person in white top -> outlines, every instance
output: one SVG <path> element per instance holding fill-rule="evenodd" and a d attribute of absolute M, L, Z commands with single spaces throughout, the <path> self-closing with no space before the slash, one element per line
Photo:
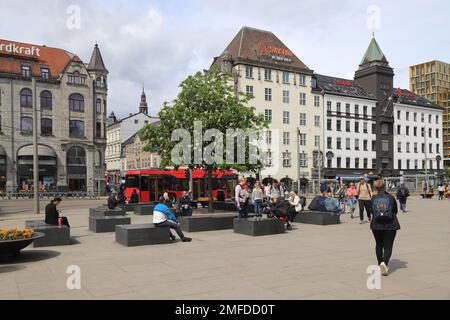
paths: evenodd
<path fill-rule="evenodd" d="M 289 202 L 290 202 L 293 208 L 292 213 L 292 221 L 294 220 L 296 215 L 302 211 L 302 207 L 301 203 L 300 198 L 296 193 L 292 191 L 290 194 Z"/>
<path fill-rule="evenodd" d="M 170 232 L 170 229 L 174 229 L 183 242 L 190 242 L 192 239 L 188 237 L 185 237 L 182 231 L 179 223 L 176 217 L 170 210 L 167 205 L 170 203 L 170 199 L 167 193 L 164 193 L 163 197 L 161 197 L 160 202 L 154 207 L 153 214 L 153 222 L 156 227 L 169 227 L 169 235 L 172 240 L 175 240 L 175 236 Z"/>
<path fill-rule="evenodd" d="M 438 187 L 439 196 L 439 200 L 443 200 L 444 198 L 445 187 L 444 186 L 441 182 Z"/>

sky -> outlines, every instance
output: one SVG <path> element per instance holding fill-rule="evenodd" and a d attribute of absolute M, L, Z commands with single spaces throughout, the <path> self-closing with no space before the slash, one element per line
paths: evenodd
<path fill-rule="evenodd" d="M 94 46 L 97 41 L 109 73 L 108 112 L 114 111 L 120 118 L 138 110 L 141 91 L 144 84 L 151 115 L 156 115 L 163 102 L 169 102 L 176 98 L 180 83 L 189 75 L 209 67 L 215 57 L 220 55 L 242 26 L 248 26 L 271 31 L 276 35 L 311 69 L 318 73 L 352 79 L 374 33 L 379 44 L 395 72 L 395 86 L 409 89 L 408 66 L 435 59 L 450 62 L 450 0 L 378 0 L 218 0 L 38 0 L 0 0 L 0 38 L 4 39 L 62 48 L 78 55 L 84 62 L 88 63 Z"/>

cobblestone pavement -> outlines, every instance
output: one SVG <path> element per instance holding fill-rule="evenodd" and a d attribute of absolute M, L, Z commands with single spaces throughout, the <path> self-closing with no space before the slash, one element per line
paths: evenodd
<path fill-rule="evenodd" d="M 0 299 L 450 299 L 450 201 L 425 200 L 414 197 L 409 201 L 407 214 L 399 213 L 399 219 L 402 227 L 397 236 L 391 263 L 391 275 L 381 278 L 381 290 L 369 290 L 366 283 L 369 276 L 366 272 L 368 266 L 376 264 L 373 239 L 368 223 L 360 225 L 359 219 L 351 220 L 348 215 L 342 216 L 342 224 L 330 226 L 295 224 L 294 230 L 285 234 L 253 238 L 235 233 L 231 230 L 187 234 L 194 239 L 191 243 L 177 242 L 173 244 L 127 248 L 115 242 L 114 233 L 96 234 L 88 231 L 88 208 L 97 206 L 104 201 L 84 200 L 66 200 L 62 206 L 63 212 L 69 219 L 72 226 L 72 235 L 78 244 L 69 246 L 42 248 L 28 248 L 12 263 L 0 263 Z M 23 227 L 25 220 L 37 218 L 32 213 L 32 201 L 11 201 L 1 200 L 0 228 Z M 66 270 L 71 264 L 81 267 L 81 290 L 68 290 L 66 286 L 67 277 Z M 150 222 L 152 217 L 131 215 L 132 223 Z"/>

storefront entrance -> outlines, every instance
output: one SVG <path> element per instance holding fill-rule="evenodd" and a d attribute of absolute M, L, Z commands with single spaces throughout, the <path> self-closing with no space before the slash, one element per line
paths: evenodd
<path fill-rule="evenodd" d="M 86 153 L 84 148 L 76 146 L 69 149 L 67 153 L 67 161 L 68 187 L 69 191 L 74 192 L 86 192 L 87 190 L 86 181 L 87 183 L 86 174 L 87 176 L 86 159 Z"/>
<path fill-rule="evenodd" d="M 39 158 L 38 156 L 39 172 L 39 187 L 40 192 L 49 192 L 56 191 L 57 163 L 56 153 L 49 147 L 39 145 L 38 150 Z M 33 146 L 26 146 L 19 150 L 17 158 L 17 171 L 18 191 L 24 192 L 28 192 L 34 189 L 33 180 L 34 173 L 33 164 Z"/>

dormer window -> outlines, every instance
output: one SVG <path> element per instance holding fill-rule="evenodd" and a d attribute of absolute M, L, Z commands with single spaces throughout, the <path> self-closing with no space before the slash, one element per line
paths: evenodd
<path fill-rule="evenodd" d="M 49 68 L 41 68 L 41 78 L 44 79 L 48 80 L 50 77 L 50 72 Z"/>
<path fill-rule="evenodd" d="M 70 84 L 85 85 L 86 83 L 86 76 L 80 75 L 81 74 L 77 71 L 76 71 L 72 73 L 74 74 L 68 75 L 68 81 Z"/>
<path fill-rule="evenodd" d="M 81 82 L 80 73 L 77 71 L 76 70 L 73 74 L 73 83 L 78 84 L 82 83 Z"/>
<path fill-rule="evenodd" d="M 25 77 L 31 77 L 31 67 L 27 65 L 22 65 L 21 70 L 22 76 Z"/>

